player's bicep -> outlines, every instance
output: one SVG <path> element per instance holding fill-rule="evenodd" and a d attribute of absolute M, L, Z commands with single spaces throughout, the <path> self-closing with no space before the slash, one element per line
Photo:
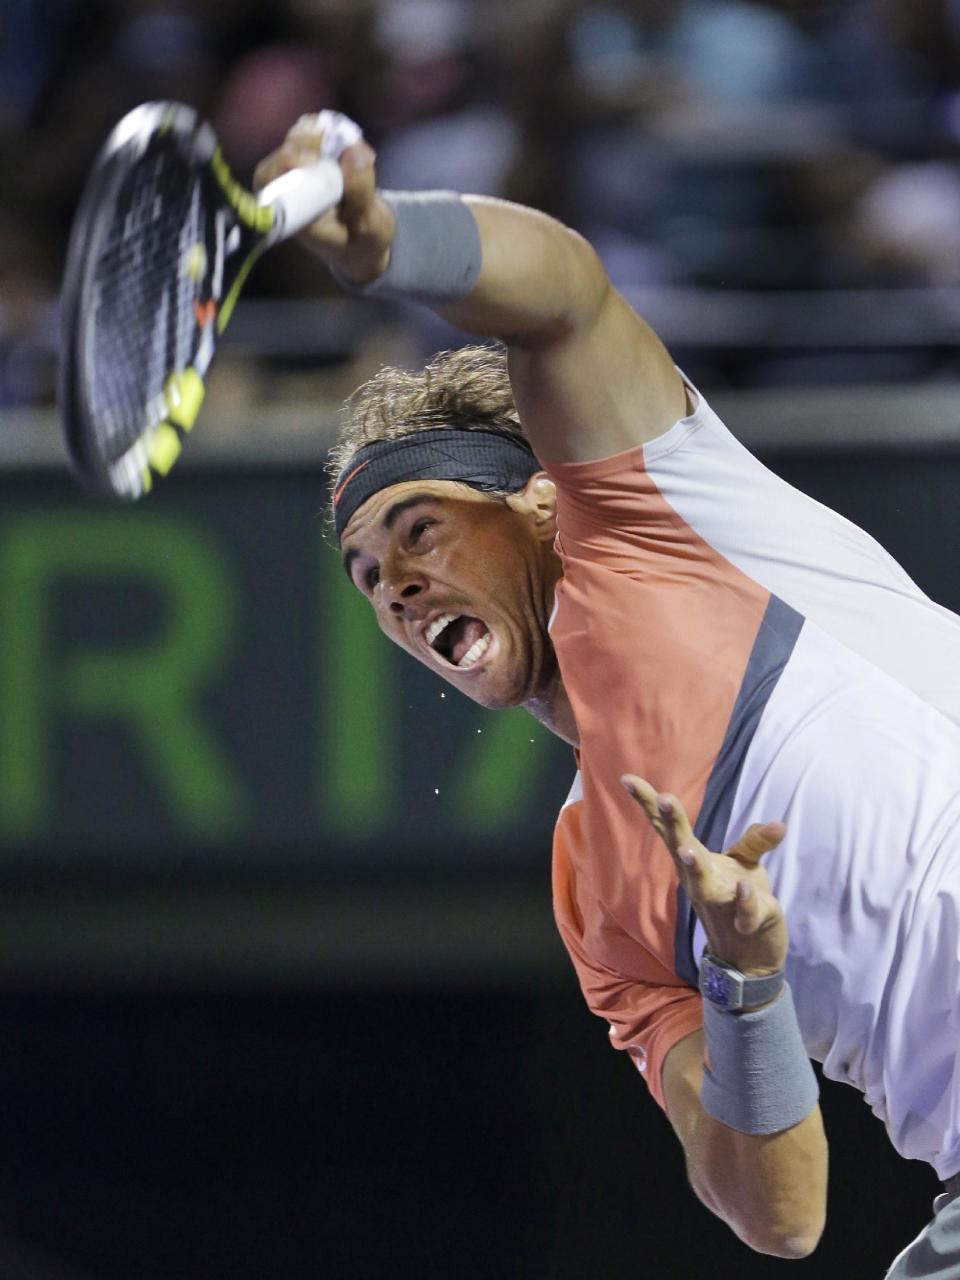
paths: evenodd
<path fill-rule="evenodd" d="M 480 236 L 483 268 L 469 296 L 441 310 L 450 321 L 472 333 L 500 337 L 508 347 L 513 391 L 525 430 L 543 462 L 590 461 L 629 449 L 666 431 L 685 411 L 685 389 L 660 339 L 613 287 L 596 252 L 583 237 L 542 213 L 498 200 L 468 196 Z"/>
<path fill-rule="evenodd" d="M 547 342 L 534 345 L 508 343 L 510 377 L 520 418 L 538 456 L 545 462 L 582 462 L 608 457 L 642 444 L 667 431 L 686 411 L 685 387 L 669 355 L 657 336 L 612 286 L 608 287 L 594 317 Z"/>

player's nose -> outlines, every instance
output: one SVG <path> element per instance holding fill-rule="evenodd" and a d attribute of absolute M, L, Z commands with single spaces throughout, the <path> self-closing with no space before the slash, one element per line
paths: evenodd
<path fill-rule="evenodd" d="M 428 585 L 427 578 L 421 573 L 398 568 L 387 573 L 381 570 L 380 588 L 383 604 L 392 613 L 399 616 L 415 610 L 419 597 L 423 596 Z"/>

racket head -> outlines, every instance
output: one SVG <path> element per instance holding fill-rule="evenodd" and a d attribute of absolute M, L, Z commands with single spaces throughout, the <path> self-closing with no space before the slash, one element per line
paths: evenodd
<path fill-rule="evenodd" d="M 213 131 L 191 108 L 175 102 L 146 103 L 124 117 L 109 136 L 92 169 L 72 227 L 62 290 L 62 338 L 59 391 L 61 417 L 69 458 L 80 481 L 93 492 L 121 499 L 137 499 L 151 488 L 153 474 L 165 475 L 179 455 L 184 434 L 192 428 L 204 395 L 204 380 L 241 284 L 270 235 L 275 213 L 232 180 Z"/>

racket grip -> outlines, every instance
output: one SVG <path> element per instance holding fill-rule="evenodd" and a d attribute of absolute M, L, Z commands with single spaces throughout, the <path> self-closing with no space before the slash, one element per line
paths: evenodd
<path fill-rule="evenodd" d="M 297 168 L 282 175 L 263 188 L 257 198 L 259 205 L 272 205 L 274 210 L 274 224 L 267 236 L 268 245 L 293 236 L 339 202 L 343 193 L 343 176 L 338 161 L 323 157 L 312 165 Z"/>

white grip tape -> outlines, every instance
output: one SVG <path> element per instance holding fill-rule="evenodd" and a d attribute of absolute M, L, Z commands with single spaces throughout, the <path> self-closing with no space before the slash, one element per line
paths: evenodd
<path fill-rule="evenodd" d="M 334 159 L 324 158 L 311 165 L 291 170 L 270 183 L 259 193 L 258 203 L 274 205 L 275 224 L 267 239 L 272 243 L 291 237 L 339 202 L 343 193 L 343 176 L 338 162 Z"/>

